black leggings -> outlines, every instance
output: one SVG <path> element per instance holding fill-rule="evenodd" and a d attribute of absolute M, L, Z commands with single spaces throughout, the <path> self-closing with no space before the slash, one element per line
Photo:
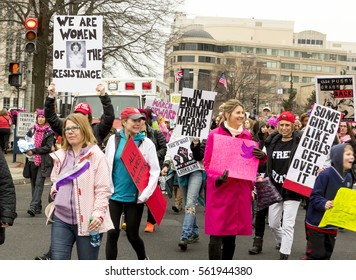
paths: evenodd
<path fill-rule="evenodd" d="M 231 236 L 215 236 L 211 235 L 210 237 L 209 248 L 209 259 L 212 260 L 232 260 L 234 254 L 235 248 L 235 243 L 236 237 L 235 235 Z"/>
<path fill-rule="evenodd" d="M 106 255 L 106 260 L 116 260 L 118 252 L 118 241 L 120 233 L 120 219 L 123 212 L 124 212 L 125 217 L 127 238 L 135 251 L 139 260 L 144 260 L 146 256 L 145 248 L 143 240 L 139 237 L 139 229 L 143 213 L 144 208 L 144 204 L 138 204 L 134 202 L 130 203 L 120 202 L 109 199 L 109 205 L 110 215 L 115 228 L 107 232 Z"/>

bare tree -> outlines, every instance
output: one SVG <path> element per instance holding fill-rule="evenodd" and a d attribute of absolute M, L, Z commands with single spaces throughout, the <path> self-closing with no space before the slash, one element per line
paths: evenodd
<path fill-rule="evenodd" d="M 158 1 L 150 0 L 91 0 L 87 1 L 73 0 L 50 0 L 46 1 L 36 0 L 19 1 L 9 0 L 1 0 L 0 9 L 7 12 L 1 14 L 0 21 L 11 21 L 18 30 L 13 30 L 20 36 L 24 36 L 24 24 L 26 17 L 31 16 L 38 18 L 39 22 L 37 45 L 37 50 L 33 58 L 33 82 L 35 86 L 35 107 L 42 107 L 44 98 L 46 76 L 50 77 L 53 47 L 53 24 L 52 20 L 54 15 L 103 15 L 103 73 L 111 73 L 116 68 L 120 67 L 137 76 L 156 75 L 157 65 L 164 65 L 161 61 L 165 41 L 168 36 L 168 24 L 176 11 L 182 4 L 183 0 L 162 0 Z"/>

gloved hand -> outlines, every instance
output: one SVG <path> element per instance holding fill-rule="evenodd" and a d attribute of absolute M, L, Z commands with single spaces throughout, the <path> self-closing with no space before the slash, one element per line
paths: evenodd
<path fill-rule="evenodd" d="M 254 148 L 252 153 L 255 157 L 259 159 L 263 159 L 266 155 L 262 150 L 258 148 Z"/>
<path fill-rule="evenodd" d="M 228 180 L 228 175 L 229 171 L 227 170 L 225 170 L 223 174 L 223 175 L 217 177 L 215 184 L 217 188 L 218 187 L 222 185 L 222 184 L 227 182 Z"/>

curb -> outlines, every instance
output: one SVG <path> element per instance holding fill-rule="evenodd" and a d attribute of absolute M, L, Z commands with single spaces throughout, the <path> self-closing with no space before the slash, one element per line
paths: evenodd
<path fill-rule="evenodd" d="M 23 185 L 28 184 L 30 183 L 30 179 L 24 178 L 21 178 L 17 179 L 13 179 L 13 182 L 15 186 L 18 185 Z"/>

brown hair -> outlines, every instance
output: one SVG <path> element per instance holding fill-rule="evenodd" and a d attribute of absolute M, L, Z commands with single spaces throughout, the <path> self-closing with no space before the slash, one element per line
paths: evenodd
<path fill-rule="evenodd" d="M 87 117 L 81 114 L 76 113 L 72 113 L 66 117 L 63 123 L 63 128 L 65 128 L 68 120 L 72 121 L 74 123 L 80 127 L 81 132 L 83 136 L 82 143 L 83 143 L 83 147 L 85 147 L 89 144 L 97 144 L 97 142 L 95 136 L 94 136 L 92 128 L 87 119 Z M 63 142 L 62 149 L 64 150 L 68 150 L 71 146 L 68 141 L 65 133 L 62 134 L 63 138 Z"/>

